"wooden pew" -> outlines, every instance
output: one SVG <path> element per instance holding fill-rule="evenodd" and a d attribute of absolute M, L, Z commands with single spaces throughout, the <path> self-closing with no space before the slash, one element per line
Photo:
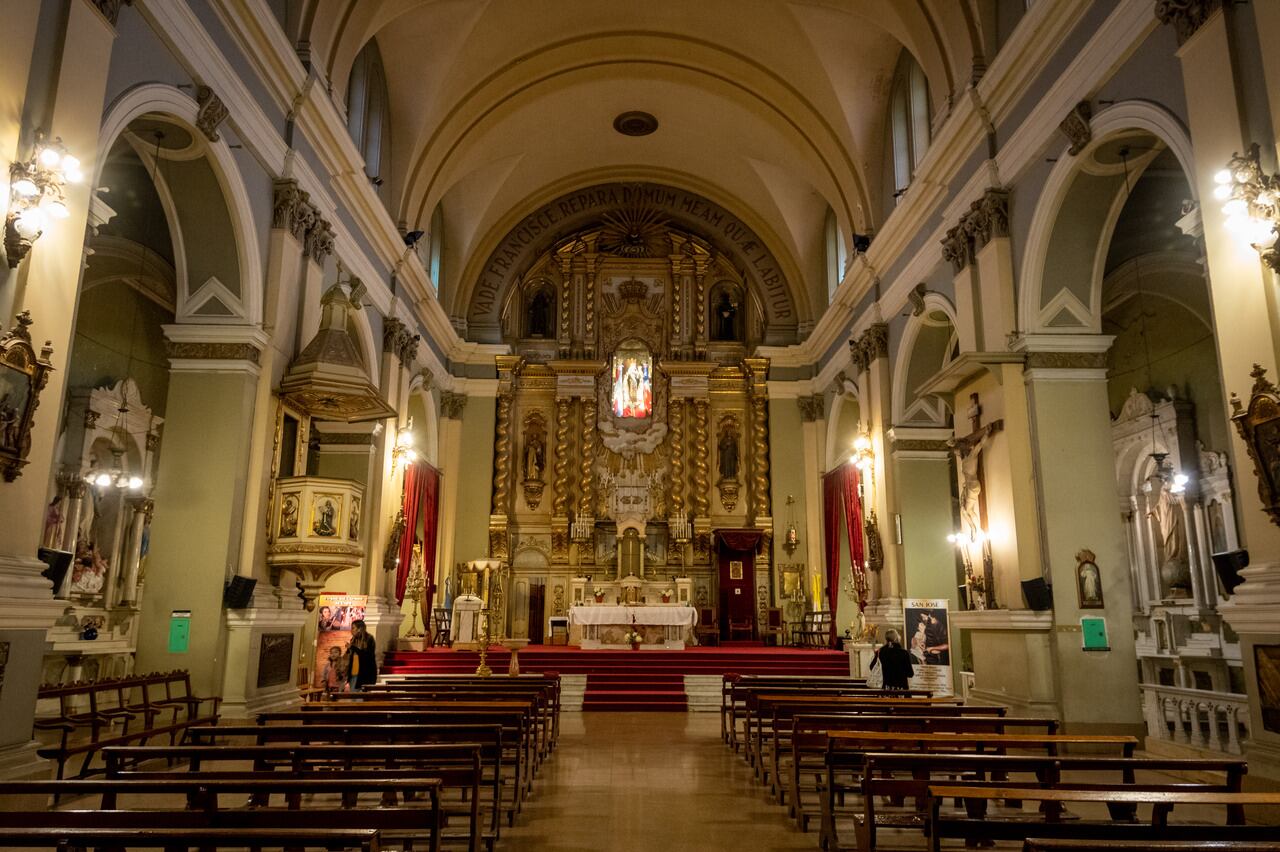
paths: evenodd
<path fill-rule="evenodd" d="M 475 675 L 441 674 L 403 674 L 391 676 L 382 683 L 370 685 L 366 690 L 397 690 L 405 686 L 411 687 L 462 684 L 513 684 L 540 683 L 551 689 L 552 703 L 552 718 L 553 724 L 551 737 L 552 747 L 559 735 L 559 717 L 561 709 L 561 676 L 555 672 L 543 672 L 541 673 L 523 673 L 514 677 L 508 676 L 483 677 Z"/>
<path fill-rule="evenodd" d="M 737 750 L 733 735 L 737 720 L 745 710 L 745 693 L 747 688 L 772 686 L 783 687 L 830 686 L 860 688 L 866 688 L 866 679 L 843 676 L 765 675 L 744 675 L 736 673 L 725 673 L 722 678 L 720 717 L 722 741 Z M 735 688 L 741 683 L 743 689 L 741 695 L 735 695 Z"/>
<path fill-rule="evenodd" d="M 974 779 L 963 783 L 990 784 L 996 779 L 1003 786 L 1054 787 L 1063 784 L 1065 773 L 1085 772 L 1108 777 L 1108 782 L 1065 782 L 1078 790 L 1092 785 L 1103 789 L 1139 784 L 1137 772 L 1175 772 L 1223 774 L 1220 782 L 1193 783 L 1179 782 L 1165 787 L 1212 792 L 1240 792 L 1248 764 L 1242 759 L 1184 759 L 1046 755 L 1003 755 L 968 753 L 941 753 L 917 754 L 872 752 L 862 755 L 862 766 L 856 785 L 843 785 L 837 772 L 829 766 L 822 795 L 822 845 L 829 850 L 839 849 L 836 802 L 846 790 L 860 793 L 861 813 L 853 815 L 860 850 L 875 850 L 878 827 L 925 829 L 924 805 L 930 784 L 955 783 L 954 778 Z M 878 803 L 886 799 L 893 801 L 915 800 L 914 807 L 882 812 Z"/>
<path fill-rule="evenodd" d="M 1023 852 L 1280 852 L 1280 842 L 1250 841 L 1149 841 L 1093 840 L 1085 841 L 1030 838 L 1024 843 Z"/>
<path fill-rule="evenodd" d="M 876 689 L 861 686 L 827 684 L 782 686 L 778 685 L 736 685 L 732 687 L 732 699 L 735 703 L 730 734 L 731 745 L 736 752 L 739 744 L 745 744 L 747 761 L 754 766 L 754 757 L 751 751 L 752 742 L 751 738 L 756 710 L 761 700 L 777 696 L 838 697 L 890 698 L 897 700 L 909 698 L 929 698 L 932 694 L 927 690 L 908 691 Z M 739 740 L 737 730 L 737 719 L 743 721 L 743 737 Z M 946 699 L 957 704 L 959 699 Z M 741 708 L 736 706 L 740 700 Z"/>
<path fill-rule="evenodd" d="M 807 707 L 812 712 L 848 712 L 863 713 L 879 707 L 908 708 L 916 707 L 959 706 L 961 699 L 946 697 L 917 697 L 880 693 L 853 693 L 836 695 L 788 692 L 761 694 L 753 693 L 748 696 L 744 735 L 745 755 L 748 762 L 755 770 L 757 781 L 764 782 L 764 769 L 762 757 L 764 732 L 763 720 L 773 716 L 775 706 Z"/>
<path fill-rule="evenodd" d="M 431 725 L 334 725 L 316 724 L 291 726 L 273 725 L 223 726 L 208 728 L 194 728 L 189 731 L 189 740 L 194 745 L 213 745 L 218 739 L 247 739 L 258 745 L 288 744 L 305 745 L 335 744 L 360 745 L 403 743 L 416 744 L 474 742 L 481 745 L 481 762 L 485 785 L 500 791 L 510 789 L 513 793 L 504 801 L 500 798 L 498 808 L 490 808 L 489 832 L 500 838 L 500 811 L 506 810 L 509 825 L 514 824 L 516 775 L 519 767 L 506 760 L 506 736 L 501 725 L 471 724 Z M 512 766 L 511 778 L 507 779 L 503 766 Z"/>
<path fill-rule="evenodd" d="M 774 754 L 776 798 L 780 804 L 789 804 L 789 814 L 803 831 L 807 831 L 810 813 L 805 810 L 805 793 L 811 790 L 820 800 L 825 789 L 829 788 L 831 769 L 826 759 L 829 735 L 833 731 L 962 733 L 996 735 L 1006 734 L 1015 729 L 1051 735 L 1057 733 L 1058 721 L 1050 719 L 1007 717 L 1002 714 L 980 715 L 863 715 L 825 716 L 798 715 L 790 720 L 791 732 L 785 745 L 790 749 L 790 762 L 786 767 L 785 780 L 778 756 L 784 744 L 776 745 Z M 805 770 L 813 772 L 815 779 L 811 788 L 806 788 L 802 783 Z"/>
<path fill-rule="evenodd" d="M 131 828 L 0 828 L 0 847 L 53 849 L 59 852 L 76 852 L 95 847 L 116 850 L 157 848 L 166 850 L 191 848 L 212 849 L 279 848 L 329 850 L 336 848 L 358 849 L 362 852 L 381 852 L 379 837 L 377 830 L 361 829 L 338 830 L 308 828 L 278 829 L 199 828 L 187 829 L 139 826 Z"/>
<path fill-rule="evenodd" d="M 35 797 L 45 802 L 55 795 L 67 797 L 98 797 L 98 807 L 67 810 L 0 811 L 0 828 L 123 828 L 356 829 L 378 829 L 384 841 L 394 836 L 408 845 L 424 838 L 431 852 L 439 851 L 441 834 L 440 779 L 427 777 L 399 778 L 291 778 L 214 779 L 192 776 L 181 779 L 109 779 L 0 782 L 0 796 Z M 186 799 L 187 809 L 156 809 L 122 806 L 121 796 L 178 794 Z M 222 806 L 221 795 L 248 793 L 256 806 L 252 809 Z M 339 795 L 339 803 L 302 805 L 305 795 Z M 376 793 L 382 797 L 379 806 L 360 805 L 358 800 L 361 793 Z M 269 807 L 272 795 L 285 798 L 286 809 Z M 411 804 L 414 797 L 426 793 L 430 808 Z"/>
<path fill-rule="evenodd" d="M 439 777 L 443 789 L 461 790 L 466 806 L 468 848 L 476 850 L 481 840 L 491 845 L 496 839 L 496 829 L 485 830 L 480 810 L 485 779 L 482 743 L 452 743 L 377 745 L 153 746 L 111 747 L 104 750 L 108 779 L 197 780 L 248 780 L 261 777 L 309 775 L 318 772 L 340 772 L 339 778 L 378 778 Z M 489 824 L 494 825 L 501 800 L 500 779 L 494 777 L 489 784 L 492 803 Z M 185 771 L 170 770 L 169 763 L 176 760 L 188 763 Z M 148 769 L 142 764 L 164 760 L 164 768 Z M 229 763 L 238 765 L 213 771 L 208 767 Z"/>
<path fill-rule="evenodd" d="M 1243 817 L 1231 817 L 1247 806 L 1280 807 L 1280 793 L 1244 792 L 1175 792 L 1164 790 L 1098 789 L 1031 789 L 1024 787 L 929 785 L 927 833 L 930 851 L 938 852 L 945 837 L 980 842 L 996 840 L 1024 840 L 1029 836 L 1086 840 L 1275 840 L 1277 826 L 1242 823 Z M 1151 806 L 1150 821 L 1129 821 L 1080 819 L 1062 820 L 1061 815 L 1066 804 L 1090 803 L 1114 806 Z M 962 798 L 968 807 L 993 801 L 1011 799 L 1051 806 L 1036 814 L 994 815 L 988 811 L 979 818 L 943 813 L 942 806 L 945 799 Z M 1168 816 L 1178 805 L 1223 806 L 1229 813 L 1225 824 L 1169 823 Z"/>
<path fill-rule="evenodd" d="M 259 714 L 257 721 L 261 724 L 341 724 L 350 725 L 373 724 L 416 725 L 423 724 L 497 724 L 513 734 L 516 785 L 515 811 L 522 810 L 525 794 L 531 790 L 534 773 L 532 756 L 536 748 L 533 735 L 532 711 L 530 702 L 382 702 L 345 705 L 321 704 L 305 705 L 295 710 Z"/>
<path fill-rule="evenodd" d="M 59 743 L 38 748 L 39 757 L 56 761 L 56 778 L 63 778 L 67 761 L 82 754 L 85 758 L 76 777 L 83 778 L 95 773 L 90 764 L 101 748 L 111 745 L 146 744 L 150 739 L 167 735 L 171 744 L 191 726 L 218 724 L 220 697 L 200 697 L 191 693 L 189 673 L 185 669 L 125 677 L 58 685 L 45 684 L 38 689 L 38 700 L 58 700 L 58 717 L 37 719 L 33 724 L 36 731 L 50 730 L 59 732 Z M 73 705 L 76 699 L 84 699 L 89 707 L 84 711 L 76 711 Z M 84 728 L 90 729 L 88 739 L 76 739 L 75 733 Z M 139 725 L 130 730 L 131 723 L 140 719 Z M 122 727 L 118 734 L 113 729 L 118 722 Z M 170 714 L 167 719 L 157 718 L 166 713 Z"/>

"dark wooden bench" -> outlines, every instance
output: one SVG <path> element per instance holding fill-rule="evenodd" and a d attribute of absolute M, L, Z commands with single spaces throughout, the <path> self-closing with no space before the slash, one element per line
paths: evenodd
<path fill-rule="evenodd" d="M 1213 792 L 1240 792 L 1248 765 L 1241 759 L 1181 759 L 1046 755 L 1006 755 L 963 753 L 910 754 L 873 752 L 862 755 L 856 786 L 841 783 L 842 774 L 829 767 L 822 795 L 822 845 L 829 850 L 838 849 L 837 803 L 845 791 L 860 793 L 860 809 L 850 815 L 856 827 L 859 850 L 875 850 L 878 827 L 924 829 L 927 788 L 937 783 L 990 784 L 1052 788 L 1063 784 L 1075 789 L 1108 789 L 1139 785 L 1138 772 L 1191 773 L 1198 775 L 1221 775 L 1221 780 L 1165 784 L 1162 789 Z M 1092 781 L 1066 780 L 1071 773 L 1087 773 Z M 880 803 L 887 800 L 895 805 L 892 809 L 882 810 Z M 1160 786 L 1143 780 L 1143 789 L 1156 789 Z M 903 804 L 908 798 L 915 802 L 910 808 Z"/>
<path fill-rule="evenodd" d="M 0 847 L 53 849 L 59 852 L 79 852 L 94 847 L 112 850 L 160 848 L 167 850 L 196 848 L 205 849 L 245 849 L 276 848 L 325 850 L 340 849 L 359 849 L 363 852 L 380 852 L 379 834 L 376 830 L 362 829 L 341 830 L 309 828 L 281 829 L 201 828 L 181 829 L 143 826 L 129 828 L 0 828 Z"/>
<path fill-rule="evenodd" d="M 500 725 L 484 724 L 417 725 L 345 725 L 310 724 L 293 726 L 269 725 L 224 726 L 189 729 L 189 741 L 194 745 L 212 745 L 221 740 L 250 740 L 255 745 L 277 745 L 281 744 L 312 745 L 331 744 L 364 745 L 405 743 L 416 744 L 472 742 L 481 744 L 481 764 L 484 775 L 482 787 L 498 792 L 498 807 L 489 808 L 489 832 L 500 839 L 500 812 L 506 811 L 508 825 L 514 825 L 516 780 L 519 776 L 518 749 L 507 747 L 508 736 Z"/>
<path fill-rule="evenodd" d="M 1150 841 L 1094 840 L 1086 841 L 1031 838 L 1024 843 L 1022 852 L 1280 852 L 1280 842 L 1250 841 Z"/>
<path fill-rule="evenodd" d="M 722 741 L 737 749 L 733 736 L 736 721 L 745 711 L 745 693 L 750 688 L 827 686 L 865 688 L 865 679 L 842 676 L 764 675 L 745 675 L 737 673 L 726 673 L 722 676 L 720 718 Z M 735 693 L 740 687 L 741 693 Z"/>
<path fill-rule="evenodd" d="M 441 834 L 440 779 L 425 777 L 406 778 L 292 777 L 237 779 L 215 779 L 194 776 L 178 779 L 113 779 L 0 782 L 0 797 L 33 797 L 45 801 L 52 797 L 97 797 L 98 807 L 91 809 L 13 811 L 0 809 L 0 828 L 113 828 L 378 829 L 384 842 L 395 836 L 406 849 L 421 839 L 431 852 L 439 851 Z M 127 796 L 182 795 L 187 809 L 153 809 L 151 801 L 141 808 L 130 807 L 120 799 Z M 254 808 L 225 807 L 219 796 L 249 793 Z M 303 809 L 304 797 L 327 794 L 339 796 L 337 804 L 310 804 Z M 359 803 L 360 794 L 379 794 L 377 806 Z M 270 807 L 273 795 L 284 799 L 285 809 Z M 413 804 L 424 793 L 428 807 Z"/>
<path fill-rule="evenodd" d="M 191 691 L 189 673 L 184 670 L 60 685 L 42 685 L 38 692 L 38 700 L 58 700 L 58 717 L 37 719 L 33 726 L 38 731 L 58 731 L 59 743 L 38 748 L 39 757 L 56 761 L 56 778 L 64 778 L 66 762 L 79 755 L 85 756 L 77 776 L 83 778 L 95 772 L 91 767 L 94 756 L 105 746 L 145 744 L 155 737 L 167 736 L 172 745 L 192 726 L 218 724 L 220 698 L 195 696 Z M 78 698 L 86 701 L 89 709 L 80 711 L 73 706 Z M 75 733 L 87 728 L 88 738 L 78 738 Z M 140 725 L 129 730 L 136 719 Z"/>
<path fill-rule="evenodd" d="M 267 745 L 261 746 L 207 745 L 110 747 L 104 750 L 108 778 L 188 781 L 263 779 L 333 773 L 335 778 L 378 778 L 395 779 L 429 777 L 440 779 L 442 789 L 459 791 L 461 807 L 442 804 L 443 815 L 466 817 L 468 848 L 477 850 L 481 841 L 491 846 L 497 840 L 496 827 L 485 830 L 486 821 L 493 827 L 501 802 L 500 779 L 491 777 L 485 791 L 486 775 L 482 765 L 484 744 L 473 742 L 376 745 Z M 490 794 L 490 819 L 481 816 L 482 790 Z M 186 771 L 171 770 L 173 760 L 186 762 Z M 442 837 L 453 838 L 458 836 L 446 830 Z M 160 768 L 149 768 L 158 762 L 164 762 Z M 229 763 L 235 766 L 212 769 Z"/>
<path fill-rule="evenodd" d="M 969 843 L 1002 840 L 1023 840 L 1032 836 L 1050 839 L 1101 840 L 1275 840 L 1277 826 L 1242 823 L 1245 806 L 1280 807 L 1280 793 L 1261 793 L 1112 789 L 1029 789 L 1025 787 L 930 785 L 928 789 L 928 820 L 926 828 L 931 851 L 938 852 L 945 838 L 961 839 Z M 1061 818 L 1066 804 L 1094 803 L 1109 806 L 1150 806 L 1150 819 L 1128 821 Z M 1171 823 L 1167 817 L 1179 805 L 1222 806 L 1227 812 L 1226 824 Z M 1041 810 L 997 815 L 974 805 L 1009 799 L 1041 805 Z M 981 817 L 945 813 L 941 808 L 946 799 L 963 799 L 967 809 L 981 811 Z"/>

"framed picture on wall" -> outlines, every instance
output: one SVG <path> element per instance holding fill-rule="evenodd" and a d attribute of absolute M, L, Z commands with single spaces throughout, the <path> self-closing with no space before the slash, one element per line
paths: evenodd
<path fill-rule="evenodd" d="M 1082 550 L 1076 555 L 1077 563 L 1077 581 L 1078 605 L 1080 609 L 1105 609 L 1101 580 L 1100 570 L 1095 561 L 1095 555 L 1090 550 Z"/>
<path fill-rule="evenodd" d="M 743 562 L 738 560 L 731 560 L 729 563 L 729 578 L 732 580 L 742 580 L 744 577 Z"/>

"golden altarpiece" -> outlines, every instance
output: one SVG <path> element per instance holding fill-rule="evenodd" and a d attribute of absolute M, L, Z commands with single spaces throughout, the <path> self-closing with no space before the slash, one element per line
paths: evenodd
<path fill-rule="evenodd" d="M 501 332 L 515 354 L 499 357 L 488 556 L 503 563 L 491 581 L 489 600 L 495 627 L 512 637 L 538 636 L 549 620 L 599 590 L 610 603 L 657 603 L 664 591 L 697 608 L 716 608 L 720 590 L 715 539 L 717 531 L 759 530 L 751 608 L 759 624 L 772 600 L 767 360 L 747 355 L 765 333 L 765 312 L 736 266 L 709 243 L 640 207 L 605 216 L 602 223 L 557 241 L 521 274 L 507 293 Z"/>

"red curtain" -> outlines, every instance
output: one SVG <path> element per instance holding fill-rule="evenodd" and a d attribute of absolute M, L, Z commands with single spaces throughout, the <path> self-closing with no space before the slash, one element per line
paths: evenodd
<path fill-rule="evenodd" d="M 824 539 L 827 574 L 827 591 L 832 618 L 831 627 L 831 644 L 835 644 L 837 618 L 836 613 L 839 595 L 840 533 L 843 525 L 852 562 L 851 569 L 856 581 L 865 570 L 862 511 L 859 495 L 859 475 L 855 465 L 847 463 L 827 473 L 823 479 L 824 505 Z"/>
<path fill-rule="evenodd" d="M 423 481 L 421 505 L 423 533 L 422 548 L 424 563 L 424 573 L 426 585 L 425 598 L 429 607 L 434 595 L 437 539 L 438 529 L 438 502 L 440 478 L 439 470 L 423 463 Z"/>
<path fill-rule="evenodd" d="M 423 494 L 426 478 L 425 472 L 430 467 L 423 464 L 408 464 L 405 469 L 402 496 L 402 508 L 405 520 L 405 529 L 400 541 L 399 554 L 396 572 L 396 601 L 402 604 L 411 567 L 413 546 L 418 537 L 418 531 Z"/>
<path fill-rule="evenodd" d="M 832 642 L 834 642 L 834 634 L 839 584 L 839 528 L 843 520 L 841 506 L 845 475 L 843 466 L 826 474 L 823 479 L 824 509 L 824 539 L 827 574 L 827 588 L 832 627 Z"/>

